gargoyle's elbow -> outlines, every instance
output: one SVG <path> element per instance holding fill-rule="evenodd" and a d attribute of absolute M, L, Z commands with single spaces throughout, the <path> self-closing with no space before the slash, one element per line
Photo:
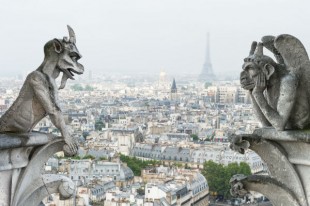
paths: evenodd
<path fill-rule="evenodd" d="M 49 109 L 49 111 L 47 113 L 48 116 L 52 117 L 56 117 L 61 114 L 60 113 L 56 108 L 52 108 L 54 109 Z"/>

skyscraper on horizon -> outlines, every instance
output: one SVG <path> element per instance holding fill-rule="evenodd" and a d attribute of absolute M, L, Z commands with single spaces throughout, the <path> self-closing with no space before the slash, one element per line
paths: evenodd
<path fill-rule="evenodd" d="M 209 38 L 210 36 L 208 32 L 207 35 L 206 48 L 205 61 L 203 65 L 202 71 L 199 76 L 198 79 L 199 81 L 204 82 L 212 81 L 216 79 L 215 75 L 214 75 L 210 58 L 210 45 Z"/>

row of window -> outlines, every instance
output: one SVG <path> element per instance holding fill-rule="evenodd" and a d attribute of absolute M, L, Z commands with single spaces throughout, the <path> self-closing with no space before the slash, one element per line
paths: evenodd
<path fill-rule="evenodd" d="M 111 170 L 111 173 L 118 172 L 118 170 L 114 170 L 116 171 L 107 169 L 105 171 L 101 169 L 102 170 L 96 170 L 98 169 L 94 170 L 98 173 L 100 172 L 101 173 L 106 172 L 110 172 Z"/>
<path fill-rule="evenodd" d="M 193 191 L 193 193 L 194 195 L 206 189 L 208 186 L 205 182 L 204 184 L 203 184 L 198 187 L 196 187 Z"/>

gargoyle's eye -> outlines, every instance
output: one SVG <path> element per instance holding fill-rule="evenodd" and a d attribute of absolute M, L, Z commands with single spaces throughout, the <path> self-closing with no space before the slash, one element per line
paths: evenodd
<path fill-rule="evenodd" d="M 253 72 L 254 68 L 255 67 L 249 66 L 248 66 L 244 69 L 248 72 Z"/>
<path fill-rule="evenodd" d="M 76 60 L 80 59 L 80 55 L 75 52 L 71 52 L 73 53 L 70 53 L 70 56 L 73 61 L 78 61 Z"/>

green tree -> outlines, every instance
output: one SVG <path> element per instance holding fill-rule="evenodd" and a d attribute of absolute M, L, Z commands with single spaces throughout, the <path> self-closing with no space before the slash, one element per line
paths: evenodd
<path fill-rule="evenodd" d="M 107 158 L 102 156 L 102 157 L 99 158 L 99 160 L 107 160 Z"/>
<path fill-rule="evenodd" d="M 71 86 L 71 89 L 75 91 L 83 91 L 83 86 L 82 88 L 81 84 L 73 84 L 75 85 Z"/>
<path fill-rule="evenodd" d="M 71 159 L 80 160 L 82 158 L 78 155 L 74 155 L 76 156 L 71 157 Z"/>
<path fill-rule="evenodd" d="M 191 167 L 189 167 L 187 163 L 186 163 L 184 168 L 187 169 L 191 169 Z"/>
<path fill-rule="evenodd" d="M 95 157 L 89 154 L 85 155 L 82 159 L 91 159 L 91 160 L 95 159 Z"/>
<path fill-rule="evenodd" d="M 145 190 L 143 188 L 139 188 L 138 190 L 137 188 L 137 193 L 140 195 L 145 195 Z"/>
<path fill-rule="evenodd" d="M 178 168 L 182 168 L 183 167 L 182 163 L 178 162 L 175 162 L 171 165 L 177 167 Z"/>
<path fill-rule="evenodd" d="M 83 131 L 82 135 L 85 140 L 86 140 L 87 136 L 89 136 L 89 132 Z"/>
<path fill-rule="evenodd" d="M 126 156 L 121 154 L 120 156 L 120 160 L 125 163 L 126 163 L 128 167 L 132 170 L 135 176 L 140 176 L 141 174 L 141 170 L 142 170 L 149 166 L 154 166 L 159 164 L 161 162 L 154 160 L 145 160 L 145 161 L 135 158 L 137 157 L 132 157 Z"/>
<path fill-rule="evenodd" d="M 198 141 L 199 139 L 198 135 L 196 134 L 192 134 L 191 136 L 193 140 L 194 141 Z"/>
<path fill-rule="evenodd" d="M 204 86 L 206 90 L 209 86 L 212 86 L 212 83 L 208 82 L 205 82 Z"/>
<path fill-rule="evenodd" d="M 244 162 L 241 162 L 239 166 L 239 171 L 238 172 L 239 174 L 243 174 L 247 175 L 251 174 L 251 170 L 248 164 Z"/>
<path fill-rule="evenodd" d="M 230 187 L 229 180 L 233 175 L 238 174 L 250 175 L 252 173 L 248 164 L 244 162 L 240 163 L 240 165 L 237 163 L 231 163 L 226 166 L 214 162 L 210 160 L 204 163 L 204 168 L 202 171 L 202 173 L 206 178 L 207 179 L 210 191 L 215 192 L 217 192 L 217 194 L 222 195 L 226 198 L 230 198 L 230 191 L 229 193 Z"/>
<path fill-rule="evenodd" d="M 86 85 L 84 89 L 86 91 L 94 91 L 94 87 L 90 86 L 91 85 Z"/>
<path fill-rule="evenodd" d="M 96 122 L 95 120 L 95 130 L 98 131 L 102 131 L 102 130 L 105 126 L 105 125 L 101 120 L 97 120 Z"/>

